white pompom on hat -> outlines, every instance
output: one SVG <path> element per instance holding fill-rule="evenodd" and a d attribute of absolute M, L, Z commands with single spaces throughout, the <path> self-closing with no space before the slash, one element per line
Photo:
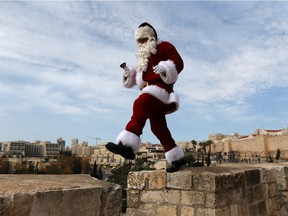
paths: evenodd
<path fill-rule="evenodd" d="M 138 30 L 137 28 L 135 32 L 135 36 L 136 42 L 138 39 L 145 38 L 155 37 L 155 38 L 157 42 L 157 33 L 153 26 L 146 22 L 145 22 L 141 24 L 140 24 L 138 28 Z"/>

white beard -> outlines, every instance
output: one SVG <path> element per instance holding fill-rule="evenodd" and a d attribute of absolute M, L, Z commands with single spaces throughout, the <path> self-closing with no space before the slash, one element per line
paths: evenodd
<path fill-rule="evenodd" d="M 137 43 L 138 48 L 136 56 L 137 58 L 137 71 L 140 72 L 145 72 L 147 69 L 149 61 L 151 54 L 154 54 L 154 56 L 157 52 L 156 48 L 157 44 L 155 37 L 150 37 L 148 41 L 147 42 L 143 44 L 139 43 Z"/>

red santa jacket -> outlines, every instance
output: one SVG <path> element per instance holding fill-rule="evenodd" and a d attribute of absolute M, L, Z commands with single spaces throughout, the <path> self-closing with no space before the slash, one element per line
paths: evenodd
<path fill-rule="evenodd" d="M 166 113 L 171 113 L 179 109 L 179 100 L 178 96 L 174 93 L 173 88 L 173 84 L 177 81 L 178 75 L 183 69 L 184 65 L 183 61 L 181 57 L 174 46 L 170 43 L 165 41 L 161 41 L 157 46 L 157 54 L 153 55 L 153 53 L 149 59 L 148 67 L 145 72 L 140 71 L 136 71 L 134 67 L 128 66 L 130 73 L 128 77 L 123 78 L 123 85 L 128 88 L 138 85 L 141 90 L 140 94 L 147 93 L 155 97 L 164 103 L 167 104 L 175 103 L 175 109 L 171 110 Z M 152 67 L 153 67 L 159 64 L 165 67 L 166 73 L 155 74 Z"/>

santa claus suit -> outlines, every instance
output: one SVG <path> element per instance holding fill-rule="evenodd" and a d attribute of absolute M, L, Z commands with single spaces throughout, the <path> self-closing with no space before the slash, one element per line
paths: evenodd
<path fill-rule="evenodd" d="M 173 86 L 184 66 L 183 61 L 176 49 L 170 42 L 157 40 L 156 52 L 150 56 L 144 70 L 142 70 L 136 67 L 128 66 L 129 74 L 128 76 L 123 77 L 123 85 L 128 88 L 138 85 L 141 90 L 138 98 L 134 101 L 133 112 L 131 119 L 126 126 L 125 130 L 121 131 L 116 140 L 117 144 L 121 142 L 124 146 L 130 146 L 136 154 L 139 150 L 140 146 L 140 136 L 147 120 L 149 119 L 152 131 L 159 140 L 165 151 L 165 156 L 168 163 L 171 163 L 185 157 L 182 149 L 176 145 L 175 141 L 172 137 L 167 125 L 165 115 L 176 111 L 179 107 L 179 101 L 178 97 L 173 90 Z M 158 65 L 165 69 L 164 73 L 156 74 L 153 68 Z"/>

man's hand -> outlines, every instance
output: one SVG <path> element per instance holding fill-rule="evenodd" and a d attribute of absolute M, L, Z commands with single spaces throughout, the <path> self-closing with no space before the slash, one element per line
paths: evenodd
<path fill-rule="evenodd" d="M 164 67 L 164 66 L 157 64 L 159 65 L 154 66 L 153 68 L 153 72 L 156 74 L 165 73 L 166 71 Z"/>

